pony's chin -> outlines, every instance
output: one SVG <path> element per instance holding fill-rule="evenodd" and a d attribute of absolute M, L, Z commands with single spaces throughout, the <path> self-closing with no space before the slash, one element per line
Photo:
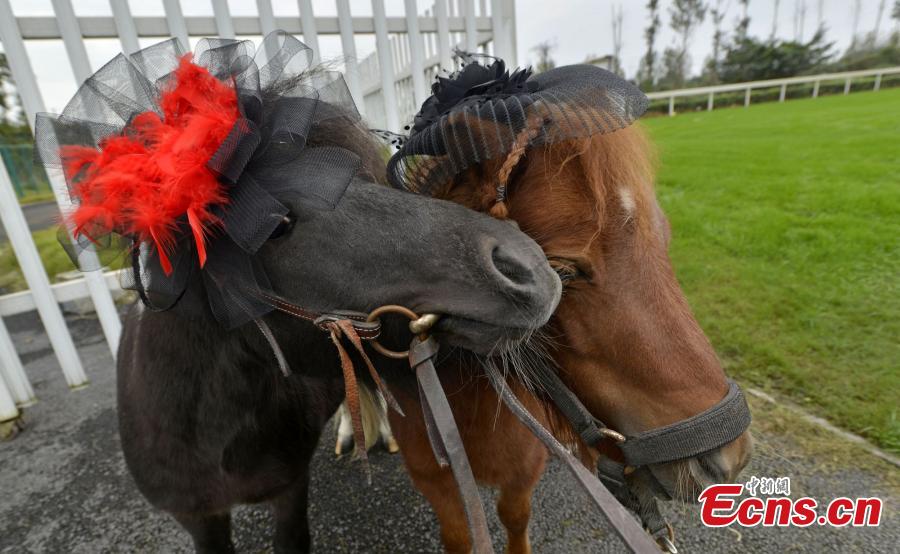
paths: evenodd
<path fill-rule="evenodd" d="M 501 327 L 465 318 L 453 316 L 443 316 L 434 329 L 434 336 L 443 344 L 461 348 L 479 355 L 488 355 L 507 350 L 525 341 L 530 337 L 534 330 L 532 329 Z"/>
<path fill-rule="evenodd" d="M 748 462 L 752 449 L 752 436 L 746 432 L 739 439 L 719 448 L 692 458 L 669 463 L 650 465 L 649 469 L 656 485 L 655 490 L 664 493 L 657 496 L 686 503 L 697 503 L 701 492 L 707 487 L 714 484 L 738 482 L 738 476 Z"/>
<path fill-rule="evenodd" d="M 707 487 L 718 483 L 731 482 L 735 480 L 725 472 L 719 469 L 715 463 L 711 463 L 710 458 L 714 458 L 715 453 L 675 462 L 653 465 L 648 467 L 657 484 L 657 496 L 665 500 L 672 500 L 684 503 L 694 504 L 698 502 L 700 493 Z"/>
<path fill-rule="evenodd" d="M 716 482 L 703 471 L 696 473 L 690 459 L 681 461 L 654 465 L 649 468 L 656 485 L 653 489 L 659 499 L 691 504 L 697 503 L 699 495 L 703 489 Z"/>

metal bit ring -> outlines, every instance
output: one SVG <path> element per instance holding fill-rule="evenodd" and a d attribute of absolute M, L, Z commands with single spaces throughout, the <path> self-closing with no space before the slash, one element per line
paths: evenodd
<path fill-rule="evenodd" d="M 390 313 L 394 313 L 402 315 L 410 319 L 409 328 L 412 333 L 418 336 L 421 340 L 425 340 L 428 336 L 428 332 L 441 317 L 437 314 L 424 314 L 420 316 L 408 308 L 398 305 L 384 305 L 372 311 L 367 317 L 367 321 L 372 322 L 380 319 L 383 314 Z M 387 357 L 395 359 L 406 359 L 409 355 L 409 351 L 397 351 L 389 349 L 374 339 L 369 341 L 373 348 L 381 354 Z"/>

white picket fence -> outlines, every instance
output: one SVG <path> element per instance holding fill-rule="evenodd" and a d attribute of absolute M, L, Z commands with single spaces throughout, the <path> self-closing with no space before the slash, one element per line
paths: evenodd
<path fill-rule="evenodd" d="M 744 107 L 748 107 L 751 103 L 753 90 L 779 89 L 779 102 L 785 102 L 789 86 L 806 85 L 812 85 L 812 89 L 810 94 L 812 98 L 818 97 L 821 83 L 843 83 L 843 94 L 850 94 L 854 81 L 873 79 L 871 90 L 878 91 L 881 87 L 883 76 L 900 75 L 900 67 L 891 67 L 855 71 L 821 74 L 766 80 L 672 90 L 649 93 L 648 96 L 651 100 L 668 99 L 668 115 L 672 116 L 676 115 L 676 98 L 707 97 L 707 110 L 713 110 L 715 105 L 715 94 L 743 92 L 744 96 Z"/>
<path fill-rule="evenodd" d="M 436 2 L 426 11 L 424 18 L 415 18 L 410 15 L 416 0 L 405 0 L 407 12 L 406 27 L 409 31 L 390 37 L 388 48 L 385 42 L 378 42 L 377 51 L 358 63 L 363 102 L 361 107 L 372 127 L 394 130 L 410 120 L 429 93 L 429 84 L 441 70 L 455 69 L 454 49 L 491 54 L 503 58 L 512 66 L 517 65 L 515 42 L 514 9 L 513 0 L 489 3 L 485 0 L 458 0 L 454 2 Z M 387 86 L 393 80 L 395 87 Z"/>
<path fill-rule="evenodd" d="M 373 126 L 398 132 L 428 95 L 428 83 L 440 68 L 451 69 L 453 48 L 491 53 L 516 64 L 515 9 L 513 0 L 429 0 L 430 6 L 421 14 L 416 0 L 404 0 L 404 17 L 386 17 L 385 0 L 371 0 L 372 16 L 353 16 L 348 0 L 335 0 L 337 17 L 315 16 L 311 0 L 298 0 L 300 16 L 284 17 L 274 13 L 271 0 L 256 0 L 257 17 L 231 17 L 227 0 L 212 0 L 213 17 L 183 16 L 181 0 L 162 0 L 164 16 L 132 17 L 128 0 L 109 0 L 112 16 L 76 16 L 71 0 L 52 0 L 53 16 L 15 16 L 9 0 L 0 0 L 0 38 L 30 126 L 37 112 L 46 111 L 42 94 L 25 47 L 26 40 L 62 39 L 74 75 L 80 83 L 93 72 L 85 46 L 85 39 L 118 38 L 126 54 L 139 50 L 138 37 L 177 38 L 186 46 L 192 36 L 260 36 L 279 28 L 298 35 L 318 53 L 318 35 L 340 35 L 347 83 L 361 111 Z M 87 378 L 58 302 L 83 298 L 91 298 L 113 357 L 116 351 L 122 326 L 112 296 L 119 289 L 116 276 L 98 271 L 86 272 L 81 280 L 51 285 L 27 225 L 5 166 L 0 162 L 0 217 L 30 290 L 0 297 L 0 423 L 18 418 L 19 408 L 37 400 L 2 317 L 33 310 L 38 312 L 67 382 L 72 388 L 86 385 Z M 358 63 L 354 36 L 375 34 L 377 52 Z M 64 181 L 58 176 L 49 176 L 61 213 L 68 213 L 71 205 Z M 79 259 L 83 267 L 98 267 L 96 252 L 86 250 Z"/>

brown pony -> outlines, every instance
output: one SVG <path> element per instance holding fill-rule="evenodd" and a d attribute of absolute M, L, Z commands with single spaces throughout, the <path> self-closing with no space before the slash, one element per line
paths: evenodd
<path fill-rule="evenodd" d="M 633 126 L 613 133 L 528 148 L 529 129 L 524 130 L 509 154 L 468 169 L 443 186 L 438 196 L 512 220 L 541 245 L 549 259 L 557 266 L 565 287 L 561 303 L 547 329 L 543 345 L 568 385 L 595 416 L 620 433 L 631 434 L 673 423 L 704 411 L 721 400 L 729 387 L 716 354 L 693 316 L 676 279 L 667 251 L 671 234 L 669 225 L 655 198 L 650 148 L 640 128 Z M 508 533 L 507 552 L 530 552 L 527 529 L 532 493 L 546 463 L 547 451 L 499 400 L 477 367 L 439 370 L 477 480 L 500 490 L 497 510 Z M 397 395 L 407 417 L 390 414 L 392 428 L 413 481 L 432 504 L 440 521 L 442 542 L 448 552 L 470 552 L 471 543 L 464 513 L 450 470 L 439 468 L 430 448 L 417 395 L 402 391 Z M 747 462 L 752 442 L 747 432 L 732 443 L 696 458 L 649 467 L 653 475 L 672 499 L 693 502 L 706 484 L 732 481 Z M 603 454 L 622 459 L 613 444 L 601 446 L 602 452 L 584 446 L 560 425 L 552 407 L 514 378 L 510 380 L 514 390 L 530 411 L 576 446 L 583 461 L 590 464 Z M 508 185 L 507 205 L 495 205 L 497 185 Z"/>

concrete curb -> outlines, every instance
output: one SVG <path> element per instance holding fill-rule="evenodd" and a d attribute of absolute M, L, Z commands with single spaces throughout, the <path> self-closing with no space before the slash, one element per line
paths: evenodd
<path fill-rule="evenodd" d="M 769 403 L 782 407 L 799 416 L 806 421 L 839 436 L 844 439 L 857 444 L 864 449 L 875 456 L 897 467 L 900 467 L 900 459 L 877 447 L 862 437 L 839 428 L 822 418 L 811 414 L 794 404 L 783 400 L 779 400 L 768 394 L 760 390 L 752 388 L 746 388 L 748 393 Z"/>

